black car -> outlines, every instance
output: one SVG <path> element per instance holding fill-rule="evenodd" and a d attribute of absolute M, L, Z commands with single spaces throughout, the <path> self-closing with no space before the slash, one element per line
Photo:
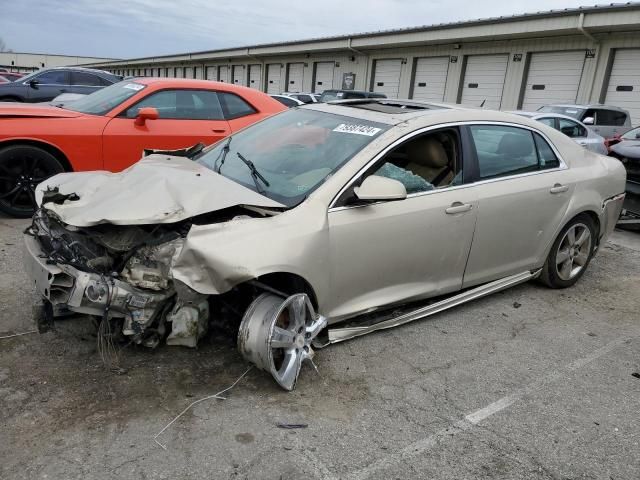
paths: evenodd
<path fill-rule="evenodd" d="M 387 98 L 387 96 L 383 94 L 379 93 L 363 91 L 351 90 L 344 90 L 332 89 L 323 91 L 320 97 L 319 102 L 327 102 L 337 100 L 355 99 L 372 98 Z"/>
<path fill-rule="evenodd" d="M 40 70 L 20 78 L 13 82 L 0 84 L 0 101 L 29 102 L 44 102 L 49 101 L 62 93 L 73 93 L 88 94 L 119 81 L 123 78 L 104 71 L 78 67 L 60 67 Z"/>
<path fill-rule="evenodd" d="M 626 192 L 627 196 L 625 200 L 624 208 L 629 211 L 640 216 L 640 126 L 623 134 L 620 138 L 620 142 L 610 147 L 610 156 L 617 158 L 623 163 L 627 172 L 627 179 Z"/>

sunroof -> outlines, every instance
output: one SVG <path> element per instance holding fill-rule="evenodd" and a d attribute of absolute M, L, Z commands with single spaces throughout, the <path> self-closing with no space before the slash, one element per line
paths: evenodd
<path fill-rule="evenodd" d="M 397 114 L 408 113 L 425 110 L 430 110 L 441 109 L 445 107 L 433 105 L 407 102 L 397 102 L 392 100 L 388 101 L 374 100 L 368 99 L 348 103 L 348 107 L 363 109 L 382 113 L 393 114 Z"/>

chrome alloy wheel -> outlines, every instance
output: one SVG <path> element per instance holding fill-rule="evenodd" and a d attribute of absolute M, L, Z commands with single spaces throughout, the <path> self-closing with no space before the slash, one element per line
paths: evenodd
<path fill-rule="evenodd" d="M 243 357 L 261 369 L 269 372 L 280 386 L 289 391 L 294 389 L 303 362 L 312 358 L 314 353 L 311 344 L 314 339 L 326 326 L 327 319 L 316 314 L 307 294 L 294 294 L 285 299 L 270 293 L 263 293 L 251 304 L 243 317 L 238 334 L 238 349 Z"/>
<path fill-rule="evenodd" d="M 568 229 L 564 236 L 559 244 L 555 259 L 557 273 L 559 278 L 566 281 L 570 280 L 580 273 L 587 263 L 591 252 L 592 240 L 589 228 L 585 224 L 577 223 Z"/>

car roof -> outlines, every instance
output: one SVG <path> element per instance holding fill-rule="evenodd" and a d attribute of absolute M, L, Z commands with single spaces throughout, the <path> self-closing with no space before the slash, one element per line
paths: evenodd
<path fill-rule="evenodd" d="M 552 104 L 544 105 L 544 107 L 554 107 L 581 108 L 585 109 L 592 108 L 603 108 L 620 111 L 626 113 L 628 112 L 620 107 L 615 106 L 596 103 L 590 104 Z"/>
<path fill-rule="evenodd" d="M 540 126 L 539 122 L 517 115 L 497 111 L 439 103 L 422 102 L 413 100 L 403 100 L 368 98 L 364 99 L 347 100 L 307 104 L 298 108 L 324 112 L 390 125 L 397 125 L 401 123 L 409 123 L 414 127 L 428 126 L 453 122 L 476 121 L 480 122 L 487 121 L 516 123 L 536 128 Z M 375 108 L 376 103 L 379 106 L 391 106 L 395 108 Z"/>
<path fill-rule="evenodd" d="M 106 75 L 110 77 L 118 77 L 118 75 L 113 74 L 113 73 L 98 69 L 89 68 L 77 66 L 61 66 L 59 67 L 54 67 L 44 68 L 38 71 L 39 72 L 54 70 L 65 70 L 82 71 L 86 72 L 91 73 Z"/>
<path fill-rule="evenodd" d="M 566 115 L 558 113 L 550 112 L 544 112 L 536 111 L 538 112 L 520 111 L 510 111 L 507 113 L 510 113 L 533 119 L 537 119 L 537 117 L 552 118 L 561 118 L 573 121 L 574 122 L 581 123 L 580 121 L 573 117 Z"/>

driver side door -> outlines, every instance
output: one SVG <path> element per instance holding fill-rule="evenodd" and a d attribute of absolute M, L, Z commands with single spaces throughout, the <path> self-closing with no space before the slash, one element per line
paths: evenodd
<path fill-rule="evenodd" d="M 426 178 L 418 168 L 410 169 L 411 161 L 402 158 L 403 144 L 383 154 L 345 189 L 328 211 L 331 267 L 331 301 L 326 315 L 333 319 L 345 318 L 378 307 L 431 297 L 461 289 L 465 267 L 473 236 L 478 204 L 474 189 L 462 181 L 462 159 L 459 141 L 458 146 L 450 155 L 456 179 L 437 186 L 424 186 L 424 180 L 431 183 L 434 178 Z M 401 179 L 408 192 L 407 199 L 367 204 L 353 199 L 353 188 L 368 176 L 373 174 Z"/>
<path fill-rule="evenodd" d="M 200 142 L 209 145 L 218 141 L 231 133 L 229 124 L 225 118 L 217 92 L 208 90 L 186 89 L 168 89 L 153 92 L 109 121 L 103 133 L 103 148 L 104 168 L 110 171 L 121 171 L 141 159 L 144 149 L 161 149 L 172 150 L 188 147 Z M 135 120 L 139 110 L 144 107 L 152 107 L 158 110 L 159 118 L 154 120 L 148 120 L 142 125 L 136 125 Z"/>

